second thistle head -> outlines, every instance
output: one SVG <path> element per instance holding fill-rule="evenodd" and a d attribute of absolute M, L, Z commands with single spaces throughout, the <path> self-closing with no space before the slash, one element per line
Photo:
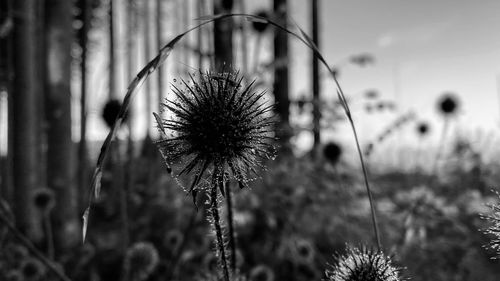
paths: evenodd
<path fill-rule="evenodd" d="M 374 251 L 364 248 L 361 249 L 357 248 L 348 247 L 346 255 L 339 256 L 336 264 L 330 269 L 326 271 L 327 280 L 332 281 L 398 281 L 402 280 L 399 275 L 399 270 L 392 263 L 391 259 L 383 254 L 381 251 Z"/>
<path fill-rule="evenodd" d="M 272 156 L 272 146 L 274 118 L 272 114 L 273 105 L 264 101 L 265 92 L 253 91 L 253 83 L 244 86 L 243 78 L 237 72 L 215 73 L 199 73 L 198 77 L 191 76 L 188 82 L 182 80 L 180 88 L 173 84 L 174 99 L 167 99 L 163 105 L 167 111 L 172 113 L 172 117 L 161 120 L 157 117 L 158 125 L 162 132 L 163 137 L 158 143 L 159 149 L 168 164 L 179 167 L 178 175 L 193 174 L 190 191 L 194 193 L 206 172 L 212 169 L 231 173 L 240 183 L 240 187 L 244 186 L 247 178 L 247 170 L 257 174 L 256 167 L 262 166 L 261 161 Z"/>

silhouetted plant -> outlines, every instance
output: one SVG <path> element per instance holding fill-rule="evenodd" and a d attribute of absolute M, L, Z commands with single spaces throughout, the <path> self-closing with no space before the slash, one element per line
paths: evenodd
<path fill-rule="evenodd" d="M 232 71 L 225 73 L 199 73 L 198 77 L 191 76 L 190 84 L 182 79 L 182 90 L 173 84 L 174 100 L 166 100 L 163 105 L 174 117 L 161 120 L 159 115 L 155 114 L 162 136 L 161 140 L 157 144 L 169 170 L 179 168 L 173 173 L 177 176 L 189 175 L 192 179 L 188 192 L 192 195 L 195 204 L 198 191 L 205 190 L 209 192 L 211 221 L 216 236 L 217 252 L 225 280 L 229 280 L 229 262 L 219 214 L 219 190 L 222 195 L 226 195 L 224 185 L 230 176 L 237 180 L 241 189 L 247 185 L 248 178 L 247 171 L 258 177 L 257 167 L 263 167 L 262 160 L 274 157 L 274 150 L 272 145 L 274 117 L 271 113 L 273 105 L 264 102 L 265 92 L 257 92 L 253 90 L 253 82 L 247 85 L 243 85 L 243 77 L 239 76 L 237 72 Z M 205 178 L 211 170 L 210 179 Z M 208 186 L 204 182 L 212 182 Z"/>

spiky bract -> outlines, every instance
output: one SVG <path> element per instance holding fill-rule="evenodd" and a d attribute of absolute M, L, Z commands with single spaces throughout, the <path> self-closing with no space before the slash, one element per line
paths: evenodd
<path fill-rule="evenodd" d="M 498 201 L 497 203 L 489 204 L 488 205 L 491 209 L 491 213 L 486 215 L 482 215 L 482 218 L 486 220 L 492 224 L 484 231 L 487 234 L 491 235 L 491 239 L 489 244 L 487 247 L 495 251 L 497 255 L 492 258 L 499 259 L 500 257 L 500 204 Z M 496 195 L 500 198 L 500 194 L 496 191 Z"/>
<path fill-rule="evenodd" d="M 346 255 L 339 256 L 336 264 L 330 269 L 326 271 L 326 275 L 329 281 L 398 281 L 402 280 L 399 276 L 399 271 L 392 263 L 390 257 L 384 255 L 382 251 L 375 251 L 364 248 L 361 249 L 357 248 L 348 247 Z"/>
<path fill-rule="evenodd" d="M 228 72 L 220 74 L 200 73 L 196 76 L 190 75 L 190 82 L 181 81 L 181 87 L 171 85 L 176 99 L 167 99 L 163 105 L 167 111 L 172 113 L 171 118 L 158 120 L 163 137 L 158 143 L 159 149 L 166 161 L 178 175 L 193 175 L 190 190 L 194 198 L 206 172 L 215 170 L 229 172 L 236 178 L 242 188 L 246 183 L 248 170 L 257 175 L 256 167 L 262 167 L 262 159 L 272 157 L 272 135 L 274 119 L 271 113 L 274 105 L 263 102 L 266 92 L 257 92 L 253 90 L 253 82 L 244 86 L 243 78 L 239 76 L 237 72 Z"/>

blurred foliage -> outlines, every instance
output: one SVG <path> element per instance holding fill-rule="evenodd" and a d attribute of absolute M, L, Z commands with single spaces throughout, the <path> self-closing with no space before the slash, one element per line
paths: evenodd
<path fill-rule="evenodd" d="M 369 216 L 369 206 L 361 175 L 357 168 L 341 162 L 333 166 L 327 159 L 287 156 L 268 163 L 268 170 L 261 173 L 262 178 L 251 182 L 250 188 L 241 190 L 235 182 L 230 185 L 234 189 L 235 223 L 237 238 L 237 262 L 242 280 L 322 280 L 327 264 L 335 263 L 334 254 L 342 254 L 347 243 L 373 245 L 372 225 Z M 497 164 L 481 162 L 481 153 L 462 144 L 462 149 L 452 149 L 438 176 L 421 173 L 417 166 L 413 172 L 388 171 L 371 175 L 385 251 L 393 256 L 396 264 L 404 268 L 403 275 L 417 281 L 473 280 L 496 281 L 500 275 L 499 261 L 490 259 L 495 254 L 485 248 L 491 237 L 478 230 L 488 228 L 488 222 L 480 218 L 479 214 L 487 214 L 490 210 L 485 203 L 497 201 L 496 194 L 489 190 L 493 183 L 498 182 Z M 119 193 L 111 183 L 116 176 L 112 174 L 111 165 L 126 165 L 111 162 L 103 178 L 102 195 L 95 206 L 93 218 L 90 222 L 88 239 L 85 244 L 61 256 L 58 261 L 72 280 L 125 280 L 131 261 L 127 262 L 127 254 L 137 242 L 150 242 L 144 251 L 146 259 L 135 258 L 134 264 L 143 264 L 147 270 L 139 280 L 200 280 L 215 280 L 217 265 L 203 203 L 207 197 L 200 196 L 198 213 L 191 200 L 168 174 L 159 156 L 133 158 L 134 182 L 127 195 L 130 235 L 130 245 L 123 245 Z M 58 280 L 5 230 L 0 225 L 0 280 Z"/>

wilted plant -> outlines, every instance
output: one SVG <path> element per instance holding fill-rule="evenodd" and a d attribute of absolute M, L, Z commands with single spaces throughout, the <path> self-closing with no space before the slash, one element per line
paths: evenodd
<path fill-rule="evenodd" d="M 346 254 L 337 256 L 337 261 L 335 265 L 331 266 L 331 269 L 326 270 L 326 276 L 329 281 L 397 281 L 401 280 L 399 269 L 393 265 L 391 258 L 387 256 L 380 250 L 376 251 L 371 250 L 364 247 L 360 249 L 352 247 L 347 247 Z"/>

